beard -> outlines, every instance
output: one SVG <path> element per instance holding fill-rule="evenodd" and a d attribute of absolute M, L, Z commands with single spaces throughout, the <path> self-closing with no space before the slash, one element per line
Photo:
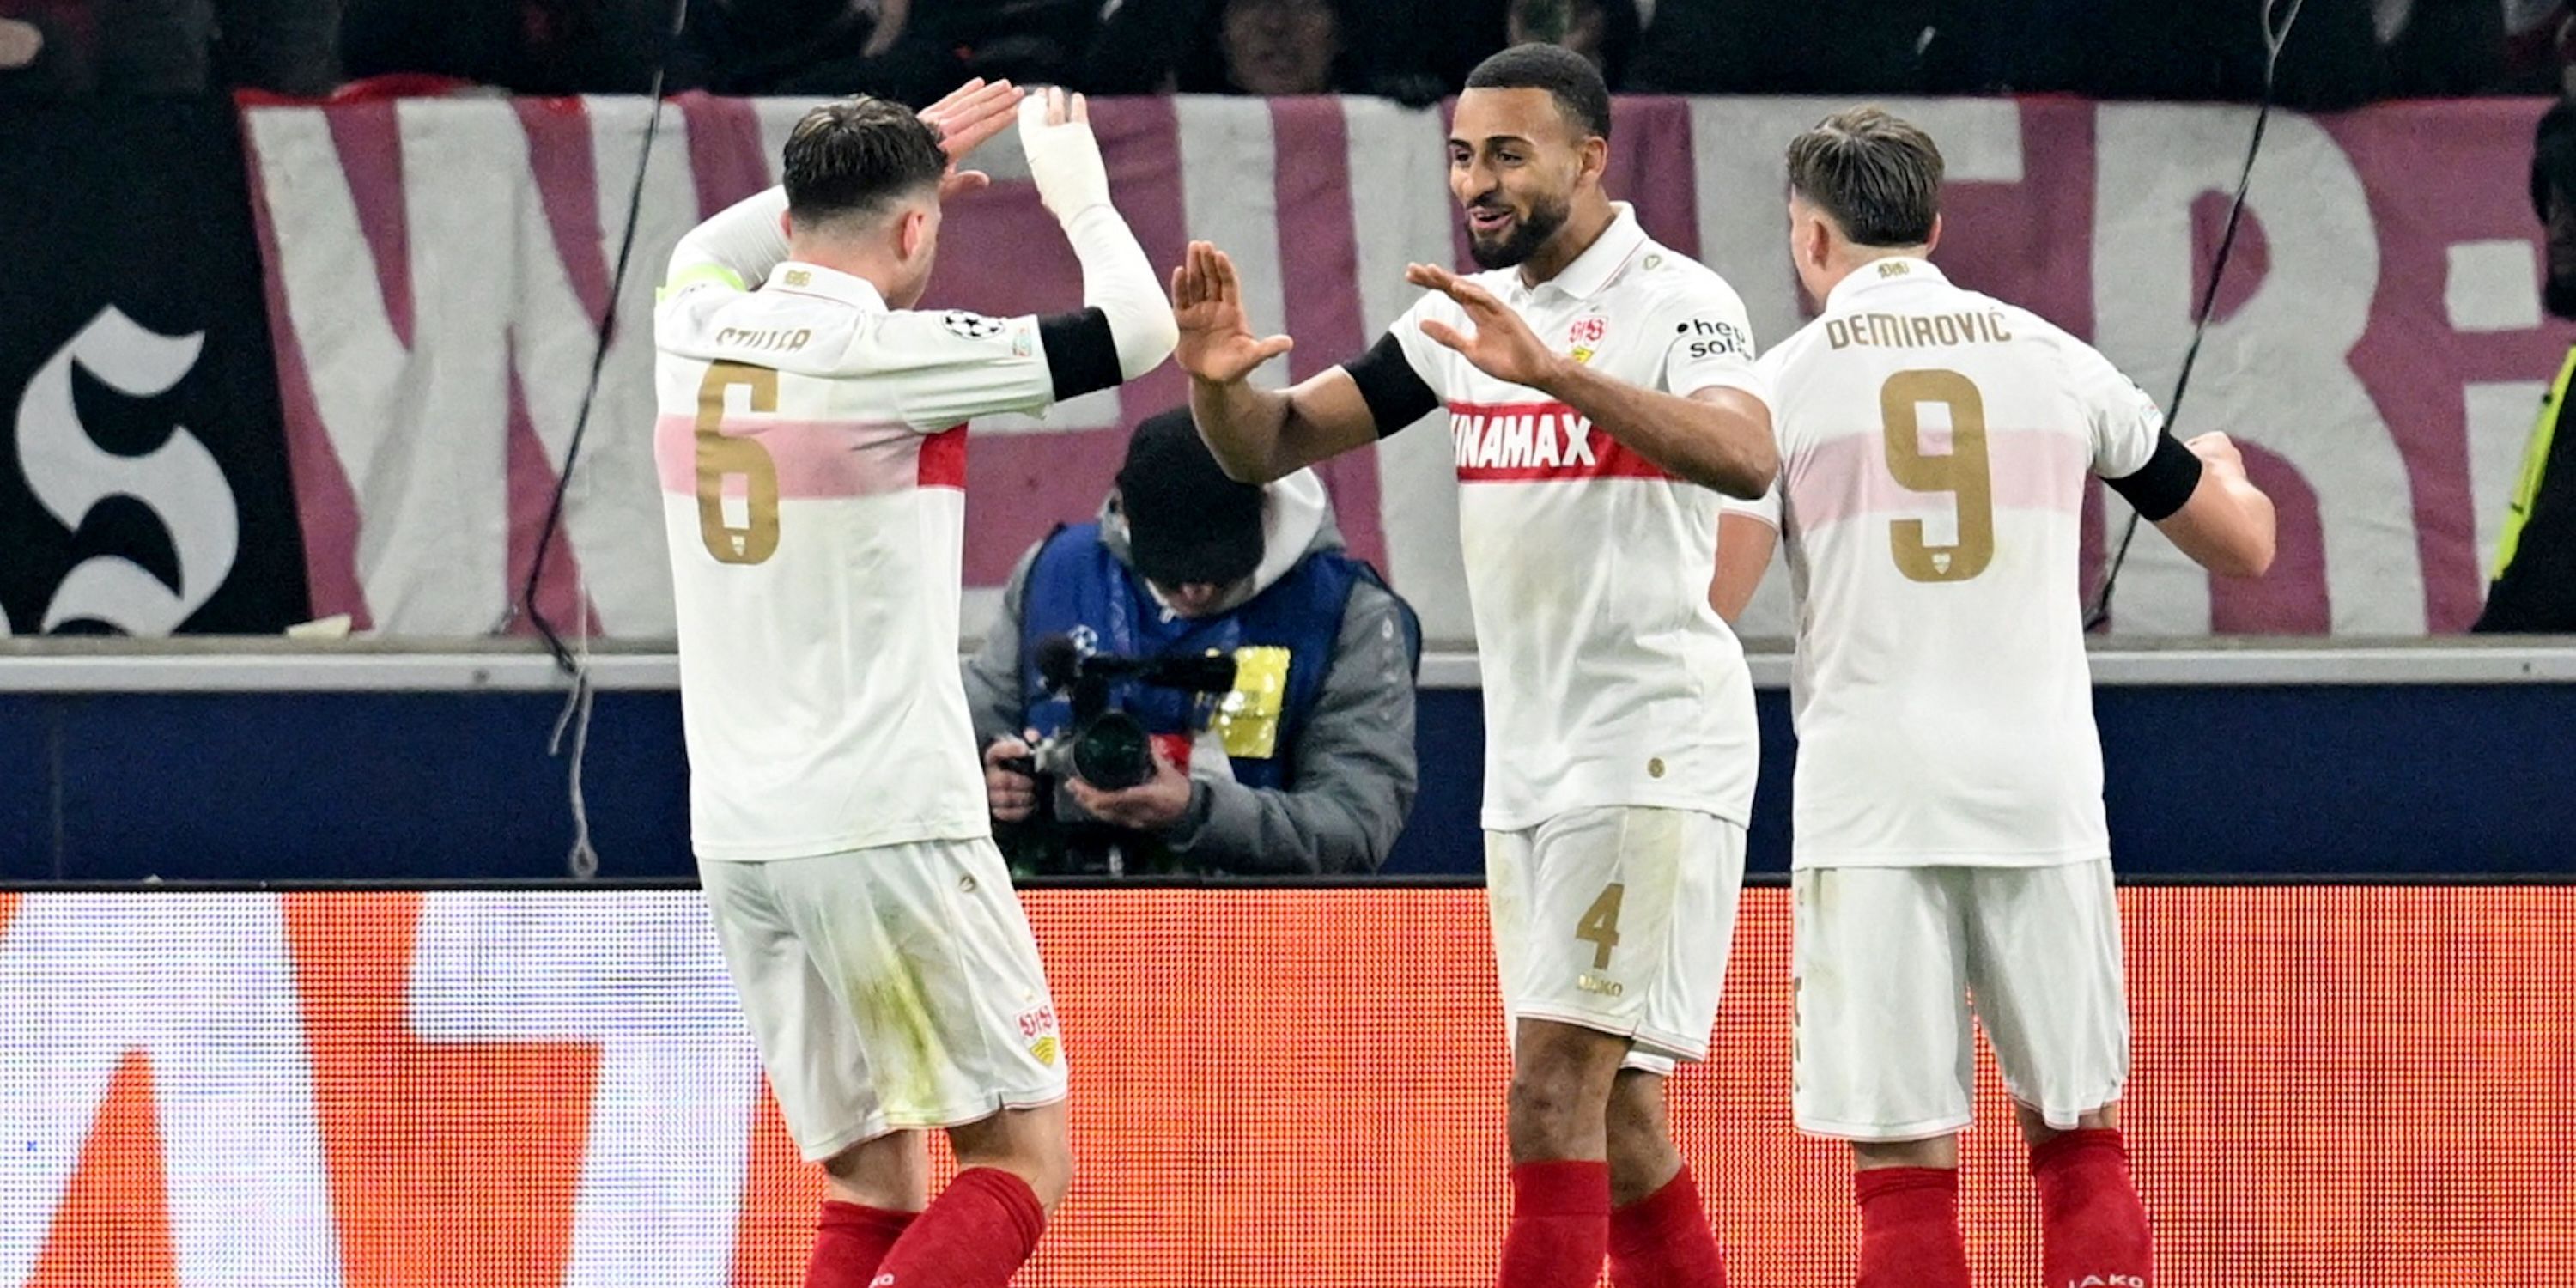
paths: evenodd
<path fill-rule="evenodd" d="M 1508 232 L 1498 239 L 1488 240 L 1470 229 L 1469 246 L 1471 258 L 1481 268 L 1489 271 L 1515 267 L 1532 257 L 1570 218 L 1570 199 L 1561 198 L 1534 201 L 1526 212 L 1516 214 Z"/>

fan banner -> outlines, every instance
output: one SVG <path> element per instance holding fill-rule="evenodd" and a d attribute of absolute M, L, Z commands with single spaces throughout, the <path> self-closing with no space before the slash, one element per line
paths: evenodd
<path fill-rule="evenodd" d="M 393 635 L 476 636 L 510 624 L 574 431 L 650 110 L 640 99 L 562 99 L 250 107 L 245 125 L 314 608 Z M 2544 318 L 2527 173 L 2537 101 L 2416 102 L 2273 120 L 2179 432 L 2227 431 L 2280 508 L 2280 558 L 2261 583 L 2216 583 L 2152 536 L 2133 553 L 2110 626 L 2116 633 L 2415 636 L 2463 631 L 2475 617 L 2525 438 L 2576 329 Z M 1408 260 L 1468 262 L 1446 175 L 1443 114 L 1374 100 L 1185 98 L 1101 102 L 1094 113 L 1119 205 L 1155 264 L 1176 264 L 1188 239 L 1212 239 L 1236 259 L 1256 331 L 1292 333 L 1298 346 L 1255 377 L 1276 385 L 1358 355 L 1409 304 Z M 1949 176 L 1939 261 L 1957 282 L 2028 307 L 2094 343 L 2159 398 L 2170 394 L 2243 157 L 2252 109 L 2046 99 L 1893 102 L 1941 142 Z M 535 585 L 548 618 L 638 640 L 669 637 L 673 611 L 651 454 L 651 304 L 669 248 L 696 221 L 773 182 L 785 133 L 808 103 L 684 97 L 669 103 L 644 176 L 637 246 L 561 535 Z M 1655 238 L 1718 269 L 1743 296 L 1763 348 L 1804 319 L 1786 253 L 1783 145 L 1839 101 L 1710 97 L 1619 102 L 1608 182 Z M 1123 428 L 1185 399 L 1185 378 L 1169 365 L 1124 389 L 1073 400 L 1043 421 L 1004 418 L 977 425 L 968 464 L 967 631 L 978 634 L 1014 561 L 1053 526 L 1096 510 L 1121 457 Z M 1454 444 L 1433 423 L 1322 467 L 1344 534 L 1416 604 L 1435 643 L 1472 641 L 1456 532 Z M 1080 273 L 1007 132 L 973 158 L 998 181 L 950 211 L 928 306 L 1003 315 L 1076 307 Z M 1774 569 L 1743 625 L 1752 637 L 1790 634 L 1787 577 Z M 2089 572 L 2128 511 L 2096 487 L 2088 508 Z"/>

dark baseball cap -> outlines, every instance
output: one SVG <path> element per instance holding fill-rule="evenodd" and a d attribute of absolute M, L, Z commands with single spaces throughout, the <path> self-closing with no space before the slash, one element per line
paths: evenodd
<path fill-rule="evenodd" d="M 1129 529 L 1131 559 L 1137 571 L 1152 581 L 1171 587 L 1190 583 L 1229 584 L 1254 573 L 1263 555 L 1263 489 L 1228 478 L 1200 437 L 1187 407 L 1146 418 L 1134 431 L 1116 481 Z"/>

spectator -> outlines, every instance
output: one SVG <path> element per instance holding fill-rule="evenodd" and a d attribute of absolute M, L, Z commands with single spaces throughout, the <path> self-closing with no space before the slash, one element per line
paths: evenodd
<path fill-rule="evenodd" d="M 442 75 L 525 94 L 640 93 L 648 87 L 672 19 L 672 0 L 448 0 L 432 6 L 413 0 L 344 0 L 347 12 L 340 31 L 340 54 L 352 78 L 421 72 Z M 691 24 L 707 20 L 693 5 Z"/>
<path fill-rule="evenodd" d="M 1007 853 L 1022 871 L 1334 873 L 1377 869 L 1401 829 L 1416 790 L 1413 673 L 1419 650 L 1418 621 L 1367 565 L 1345 554 L 1319 479 L 1306 470 L 1261 488 L 1225 478 L 1183 407 L 1146 420 L 1133 435 L 1115 488 L 1095 522 L 1060 529 L 1032 549 L 1011 576 L 1001 615 L 965 671 L 966 695 L 986 751 L 988 795 Z M 1157 737 L 1155 777 L 1138 786 L 1107 794 L 1077 780 L 1046 789 L 1001 762 L 1029 754 L 1023 733 L 1060 734 L 1070 714 L 1037 677 L 1038 642 L 1062 634 L 1098 640 L 1097 653 L 1173 658 L 1228 652 L 1242 669 L 1211 728 L 1200 728 L 1202 703 L 1176 691 L 1123 685 L 1111 697 Z"/>
<path fill-rule="evenodd" d="M 1599 70 L 1612 91 L 1624 90 L 1627 65 L 1641 33 L 1642 19 L 1636 0 L 1515 0 L 1509 15 L 1507 38 L 1510 45 L 1535 42 L 1557 44 L 1581 55 Z"/>
<path fill-rule="evenodd" d="M 1359 79 L 1345 0 L 1215 0 L 1196 55 L 1180 70 L 1178 88 L 1184 92 L 1242 94 L 1264 96 L 1323 94 L 1356 88 Z"/>
<path fill-rule="evenodd" d="M 248 88 L 302 96 L 327 95 L 340 81 L 334 45 L 340 16 L 339 0 L 0 0 L 0 92 L 58 97 L 98 94 L 161 97 L 198 95 L 213 90 Z"/>
<path fill-rule="evenodd" d="M 2566 425 L 2571 381 L 2576 381 L 2576 351 L 2571 351 L 2542 405 L 2500 539 L 2495 576 L 2474 632 L 2576 633 L 2576 429 Z M 2546 113 L 2538 126 L 2529 183 L 2535 212 L 2546 233 L 2544 305 L 2555 316 L 2576 321 L 2576 101 L 2562 100 Z"/>

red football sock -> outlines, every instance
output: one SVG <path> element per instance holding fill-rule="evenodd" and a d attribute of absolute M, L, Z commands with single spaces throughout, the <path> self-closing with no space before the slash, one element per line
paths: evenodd
<path fill-rule="evenodd" d="M 2116 1288 L 2149 1288 L 2153 1281 L 2151 1237 L 2143 1205 L 2129 1175 L 2121 1134 L 2116 1128 L 2065 1132 L 2032 1150 L 2031 1167 L 2040 1196 L 2044 1283 L 2050 1288 L 2093 1281 Z"/>
<path fill-rule="evenodd" d="M 1498 1288 L 1590 1288 L 1599 1281 L 1609 1237 L 1609 1183 L 1607 1162 L 1562 1160 L 1515 1164 L 1511 1170 L 1514 1200 L 1497 1279 Z"/>
<path fill-rule="evenodd" d="M 1726 1281 L 1723 1257 L 1702 1206 L 1691 1172 L 1685 1166 L 1670 1182 L 1645 1199 L 1612 1210 L 1609 1223 L 1611 1277 L 1615 1288 L 1722 1288 Z"/>
<path fill-rule="evenodd" d="M 881 1261 L 918 1215 L 829 1199 L 822 1204 L 803 1288 L 867 1288 Z"/>
<path fill-rule="evenodd" d="M 1855 1191 L 1864 1224 L 1857 1278 L 1858 1288 L 1968 1288 L 1970 1282 L 1963 1235 L 1956 1213 L 1957 1171 L 1947 1168 L 1886 1168 L 1862 1170 L 1856 1174 Z"/>
<path fill-rule="evenodd" d="M 1045 1224 L 1044 1210 L 1031 1187 L 1014 1173 L 978 1166 L 961 1171 L 885 1255 L 869 1288 L 1004 1288 L 1034 1250 Z"/>

